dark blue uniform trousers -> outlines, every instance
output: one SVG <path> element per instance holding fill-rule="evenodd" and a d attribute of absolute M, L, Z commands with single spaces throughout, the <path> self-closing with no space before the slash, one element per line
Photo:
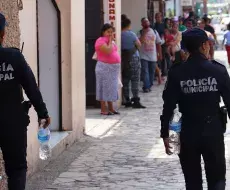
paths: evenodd
<path fill-rule="evenodd" d="M 1 124 L 0 145 L 1 150 L 2 148 L 3 157 L 5 164 L 5 170 L 8 177 L 8 189 L 11 190 L 25 190 L 26 178 L 27 166 L 27 162 L 26 158 L 27 154 L 27 129 L 26 131 L 27 126 L 26 124 L 22 124 L 11 121 L 9 127 L 9 123 L 5 126 L 2 122 Z M 16 130 L 11 130 L 14 128 Z M 14 122 L 14 126 L 12 126 L 13 124 Z"/>
<path fill-rule="evenodd" d="M 203 190 L 202 183 L 202 177 L 201 158 L 202 155 L 204 161 L 205 167 L 206 176 L 208 185 L 208 190 L 225 190 L 225 177 L 226 171 L 225 150 L 224 139 L 223 135 L 211 136 L 201 136 L 196 138 L 195 135 L 189 134 L 191 135 L 185 135 L 181 134 L 181 152 L 179 156 L 186 183 L 186 190 Z"/>

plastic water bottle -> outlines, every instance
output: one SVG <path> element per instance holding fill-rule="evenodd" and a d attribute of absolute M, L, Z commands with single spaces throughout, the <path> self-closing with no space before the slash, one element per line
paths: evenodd
<path fill-rule="evenodd" d="M 39 154 L 40 159 L 45 160 L 46 160 L 51 157 L 51 147 L 49 143 L 50 138 L 51 134 L 50 136 L 50 131 L 48 127 L 44 129 L 43 127 L 46 121 L 46 120 L 42 121 L 41 120 L 41 125 L 39 126 L 38 135 L 38 139 L 40 143 Z"/>
<path fill-rule="evenodd" d="M 175 111 L 174 109 L 174 114 L 169 124 L 169 144 L 171 148 L 172 146 L 172 150 L 171 150 L 173 154 L 179 154 L 180 152 L 180 140 L 181 124 L 181 114 L 178 110 L 177 108 Z"/>

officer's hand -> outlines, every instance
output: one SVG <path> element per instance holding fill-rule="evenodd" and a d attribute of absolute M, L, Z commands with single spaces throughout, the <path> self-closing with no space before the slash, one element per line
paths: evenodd
<path fill-rule="evenodd" d="M 39 119 L 39 127 L 42 123 L 42 126 L 44 129 L 48 127 L 49 126 L 51 122 L 51 118 L 49 117 L 50 118 Z M 43 124 L 43 122 L 44 122 L 44 123 Z"/>
<path fill-rule="evenodd" d="M 173 154 L 170 149 L 173 147 L 170 147 L 169 142 L 169 138 L 165 138 L 163 139 L 164 143 L 165 149 L 166 154 L 171 155 Z"/>

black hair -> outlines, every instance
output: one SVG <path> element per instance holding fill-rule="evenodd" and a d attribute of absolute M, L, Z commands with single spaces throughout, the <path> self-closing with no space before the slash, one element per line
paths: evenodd
<path fill-rule="evenodd" d="M 123 20 L 121 24 L 122 29 L 124 29 L 131 25 L 131 20 L 127 18 L 128 19 Z"/>
<path fill-rule="evenodd" d="M 104 24 L 101 30 L 101 36 L 103 36 L 103 33 L 108 30 L 111 29 L 115 30 L 114 29 L 114 28 L 111 24 L 107 23 L 105 24 Z"/>
<path fill-rule="evenodd" d="M 230 30 L 230 22 L 227 26 L 227 30 Z"/>
<path fill-rule="evenodd" d="M 192 11 L 189 12 L 189 17 L 191 17 L 195 16 L 194 12 Z"/>
<path fill-rule="evenodd" d="M 189 18 L 187 19 L 186 20 L 186 24 L 188 22 L 192 22 L 193 24 L 193 19 Z"/>
<path fill-rule="evenodd" d="M 203 19 L 205 23 L 209 22 L 209 18 L 205 16 L 201 19 Z"/>
<path fill-rule="evenodd" d="M 142 23 L 145 19 L 149 19 L 147 17 L 143 17 L 141 20 Z"/>
<path fill-rule="evenodd" d="M 158 15 L 162 16 L 162 13 L 161 12 L 157 12 L 156 14 L 155 12 L 155 17 Z"/>
<path fill-rule="evenodd" d="M 194 29 L 198 30 L 203 33 L 203 36 L 198 36 L 197 35 L 196 40 L 194 40 L 190 37 L 187 37 L 182 35 L 182 43 L 185 47 L 187 51 L 188 49 L 188 52 L 192 54 L 193 53 L 199 52 L 199 47 L 200 49 L 201 45 L 207 41 L 208 41 L 208 37 L 205 31 L 201 29 L 197 28 Z M 206 35 L 206 39 L 205 37 Z"/>
<path fill-rule="evenodd" d="M 121 21 L 123 21 L 129 18 L 127 16 L 126 14 L 122 14 L 121 17 Z"/>

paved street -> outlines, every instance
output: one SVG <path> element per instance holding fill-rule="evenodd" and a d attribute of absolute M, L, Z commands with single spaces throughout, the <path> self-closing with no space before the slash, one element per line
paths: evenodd
<path fill-rule="evenodd" d="M 164 85 L 158 86 L 156 85 L 151 93 L 147 94 L 141 94 L 144 105 L 148 106 L 147 110 L 121 109 L 121 116 L 114 116 L 104 117 L 98 115 L 98 110 L 87 110 L 86 130 L 87 136 L 66 151 L 55 161 L 50 164 L 45 170 L 34 175 L 28 182 L 27 190 L 46 190 L 50 189 L 65 190 L 151 190 L 184 190 L 184 180 L 178 160 L 177 156 L 168 156 L 164 153 L 164 149 L 162 141 L 159 137 L 160 122 L 159 118 L 162 108 L 162 103 L 161 96 Z M 226 146 L 227 166 L 229 170 L 230 135 L 226 135 Z M 224 52 L 217 52 L 217 58 L 223 61 Z M 227 190 L 230 190 L 230 181 L 227 181 Z M 228 175 L 230 178 L 230 173 L 228 169 Z"/>

